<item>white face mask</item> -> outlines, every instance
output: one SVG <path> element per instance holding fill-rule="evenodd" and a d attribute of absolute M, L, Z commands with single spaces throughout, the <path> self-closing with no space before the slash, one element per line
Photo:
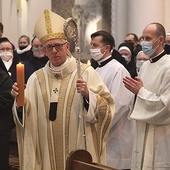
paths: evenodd
<path fill-rule="evenodd" d="M 0 56 L 2 59 L 3 60 L 7 62 L 12 58 L 13 58 L 13 54 L 9 51 L 3 51 L 5 52 L 1 52 L 0 55 Z"/>
<path fill-rule="evenodd" d="M 38 58 L 40 58 L 44 57 L 44 52 L 34 52 L 34 56 Z"/>
<path fill-rule="evenodd" d="M 136 70 L 138 75 L 140 70 L 140 69 L 143 64 L 145 61 L 146 60 L 136 60 Z"/>
<path fill-rule="evenodd" d="M 92 58 L 96 61 L 100 60 L 104 55 L 106 53 L 105 51 L 102 55 L 101 50 L 101 48 L 98 48 L 94 49 L 90 49 L 90 54 Z"/>
<path fill-rule="evenodd" d="M 38 53 L 34 55 L 39 58 L 43 58 L 44 57 L 44 53 L 40 52 L 42 53 Z"/>
<path fill-rule="evenodd" d="M 137 60 L 136 62 L 136 66 L 139 70 L 140 68 L 145 61 L 143 60 Z"/>

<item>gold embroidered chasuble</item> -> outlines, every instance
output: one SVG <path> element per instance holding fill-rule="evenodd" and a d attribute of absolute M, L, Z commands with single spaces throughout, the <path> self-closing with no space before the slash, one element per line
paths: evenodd
<path fill-rule="evenodd" d="M 26 103 L 24 111 L 24 122 L 22 125 L 15 113 L 15 120 L 18 134 L 19 147 L 23 146 L 19 149 L 20 153 L 20 167 L 24 170 L 37 170 L 41 169 L 46 170 L 46 169 L 53 170 L 64 170 L 68 153 L 76 149 L 87 149 L 91 154 L 95 162 L 101 163 L 105 164 L 105 149 L 106 139 L 109 131 L 110 125 L 114 112 L 114 103 L 112 98 L 106 87 L 92 67 L 87 67 L 87 65 L 82 64 L 82 78 L 85 80 L 90 91 L 89 98 L 89 107 L 88 112 L 83 106 L 83 100 L 81 95 L 76 91 L 77 69 L 77 65 L 75 60 L 71 58 L 66 66 L 60 71 L 52 71 L 49 66 L 49 61 L 44 68 L 39 70 L 31 76 L 27 83 L 27 87 L 25 91 L 26 99 Z M 58 106 L 56 112 L 56 119 L 50 122 L 49 115 L 50 102 L 58 102 Z"/>

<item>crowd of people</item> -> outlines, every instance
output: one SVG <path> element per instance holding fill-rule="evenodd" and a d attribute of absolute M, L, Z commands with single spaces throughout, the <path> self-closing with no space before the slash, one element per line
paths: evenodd
<path fill-rule="evenodd" d="M 116 49 L 114 37 L 108 32 L 102 30 L 91 33 L 89 48 L 91 59 L 91 66 L 82 62 L 79 64 L 74 56 L 70 52 L 70 44 L 66 33 L 63 29 L 66 20 L 57 14 L 46 9 L 35 24 L 34 36 L 31 41 L 27 35 L 21 35 L 18 40 L 18 47 L 16 48 L 12 42 L 7 37 L 3 37 L 3 24 L 0 22 L 0 73 L 1 77 L 0 82 L 0 108 L 2 112 L 0 116 L 0 169 L 4 170 L 8 170 L 10 141 L 11 129 L 16 128 L 19 157 L 19 165 L 21 170 L 46 169 L 53 170 L 65 170 L 67 156 L 71 151 L 79 149 L 84 149 L 90 152 L 94 162 L 106 165 L 117 169 L 126 170 L 166 170 L 170 169 L 169 151 L 170 135 L 170 99 L 169 95 L 170 89 L 170 55 L 170 33 L 166 33 L 165 28 L 159 23 L 150 23 L 144 28 L 140 38 L 134 33 L 128 33 L 120 45 Z M 16 65 L 20 62 L 25 65 L 25 92 L 24 107 L 19 115 L 18 113 L 17 104 L 17 97 L 19 94 L 19 88 L 16 82 Z"/>

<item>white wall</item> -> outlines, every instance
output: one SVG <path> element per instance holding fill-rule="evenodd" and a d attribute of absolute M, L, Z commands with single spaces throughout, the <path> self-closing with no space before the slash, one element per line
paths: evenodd
<path fill-rule="evenodd" d="M 170 32 L 170 0 L 165 0 L 165 24 L 166 32 Z"/>
<path fill-rule="evenodd" d="M 129 25 L 128 26 L 128 32 L 133 32 L 137 34 L 139 36 L 141 35 L 144 28 L 147 24 L 154 22 L 158 22 L 165 26 L 165 7 L 164 9 L 165 0 L 129 0 L 128 9 L 128 21 Z"/>
<path fill-rule="evenodd" d="M 160 22 L 165 28 L 168 33 L 170 30 L 170 9 L 169 11 L 170 4 L 170 0 L 112 0 L 112 5 L 115 10 L 112 10 L 112 25 L 113 23 L 112 29 L 112 33 L 115 37 L 116 45 L 116 47 L 123 41 L 127 33 L 133 32 L 134 33 L 138 35 L 138 37 L 141 36 L 143 30 L 146 25 L 152 22 Z"/>
<path fill-rule="evenodd" d="M 0 5 L 1 3 L 0 10 L 0 22 L 2 22 L 4 26 L 4 32 L 3 36 L 4 36 L 8 37 L 11 41 L 17 47 L 18 38 L 22 35 L 24 34 L 28 35 L 32 40 L 33 30 L 34 32 L 34 26 L 38 17 L 40 16 L 44 9 L 50 9 L 51 11 L 51 0 L 0 0 Z"/>
<path fill-rule="evenodd" d="M 148 23 L 153 22 L 158 22 L 162 23 L 165 27 L 168 33 L 170 30 L 170 21 L 169 23 L 170 15 L 170 9 L 169 11 L 170 4 L 170 0 L 112 0 L 113 4 L 112 5 L 112 33 L 114 36 L 116 41 L 116 45 L 120 44 L 124 39 L 125 35 L 130 32 L 134 32 L 139 36 L 141 35 L 144 28 Z M 7 36 L 17 47 L 17 42 L 20 35 L 25 34 L 29 36 L 32 39 L 33 32 L 35 23 L 37 19 L 41 14 L 45 8 L 51 9 L 51 0 L 0 0 L 0 20 L 4 25 L 5 29 L 4 30 L 4 36 Z"/>
<path fill-rule="evenodd" d="M 14 43 L 17 36 L 18 36 L 17 31 L 17 0 L 9 1 L 11 0 L 1 0 L 1 4 L 0 8 L 1 8 L 0 12 L 1 18 L 1 22 L 3 23 L 4 27 L 4 32 L 3 36 L 6 36 L 7 37 Z"/>

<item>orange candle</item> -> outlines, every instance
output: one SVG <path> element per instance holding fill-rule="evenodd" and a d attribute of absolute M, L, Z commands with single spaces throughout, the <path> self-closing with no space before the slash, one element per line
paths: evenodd
<path fill-rule="evenodd" d="M 18 108 L 20 106 L 24 106 L 24 93 L 25 79 L 24 68 L 24 64 L 19 63 L 19 64 L 16 65 L 17 77 L 17 84 L 19 89 L 18 93 L 20 94 L 17 96 L 17 104 Z"/>

